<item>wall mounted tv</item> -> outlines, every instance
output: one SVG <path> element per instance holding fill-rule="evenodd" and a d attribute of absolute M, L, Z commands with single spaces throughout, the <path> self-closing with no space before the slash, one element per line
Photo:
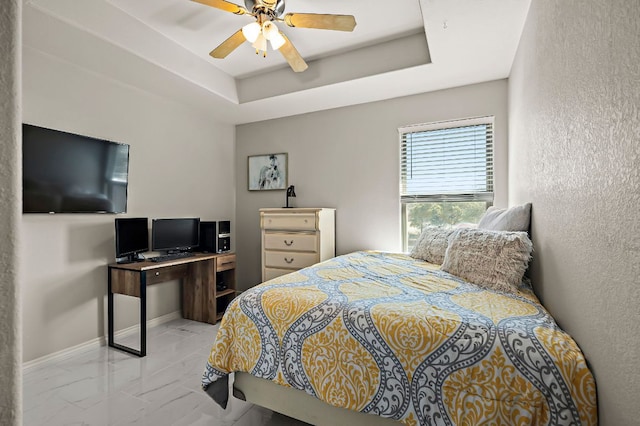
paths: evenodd
<path fill-rule="evenodd" d="M 23 123 L 23 213 L 126 213 L 127 203 L 129 145 L 94 138 L 36 126 Z"/>

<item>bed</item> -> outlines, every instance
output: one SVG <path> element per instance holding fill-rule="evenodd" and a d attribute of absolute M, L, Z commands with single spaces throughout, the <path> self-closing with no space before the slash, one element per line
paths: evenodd
<path fill-rule="evenodd" d="M 203 376 L 202 385 L 206 392 L 224 408 L 229 399 L 229 377 L 236 375 L 235 395 L 312 423 L 341 424 L 334 413 L 353 414 L 365 424 L 391 420 L 408 425 L 422 424 L 597 425 L 596 391 L 594 379 L 576 342 L 558 326 L 523 280 L 512 293 L 485 288 L 443 271 L 439 265 L 398 253 L 360 251 L 338 257 L 261 284 L 243 293 L 230 304 L 224 315 Z M 313 417 L 313 404 L 333 410 L 330 417 Z M 277 396 L 280 388 L 285 396 Z"/>

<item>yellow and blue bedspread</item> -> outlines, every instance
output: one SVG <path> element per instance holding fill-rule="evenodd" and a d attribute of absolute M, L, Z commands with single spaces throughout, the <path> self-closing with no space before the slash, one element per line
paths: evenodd
<path fill-rule="evenodd" d="M 226 405 L 227 373 L 240 371 L 300 390 L 335 406 L 396 419 L 408 425 L 442 424 L 447 425 L 597 425 L 596 384 L 575 341 L 561 330 L 529 289 L 523 285 L 520 294 L 501 293 L 480 288 L 439 270 L 438 266 L 400 254 L 367 251 L 351 253 L 269 281 L 250 289 L 234 300 L 225 313 L 203 377 L 203 387 L 222 404 Z"/>

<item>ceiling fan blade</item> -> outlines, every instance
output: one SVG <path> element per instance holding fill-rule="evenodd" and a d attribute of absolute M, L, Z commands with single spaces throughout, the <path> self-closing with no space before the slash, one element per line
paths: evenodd
<path fill-rule="evenodd" d="M 356 25 L 355 17 L 351 15 L 314 14 L 306 13 L 289 13 L 284 16 L 284 20 L 287 25 L 291 27 L 296 27 L 333 30 L 346 31 L 353 31 Z"/>
<path fill-rule="evenodd" d="M 192 1 L 206 5 L 225 11 L 233 13 L 238 15 L 242 15 L 247 13 L 246 9 L 240 6 L 233 3 L 228 2 L 224 0 L 192 0 Z"/>
<path fill-rule="evenodd" d="M 297 50 L 286 36 L 282 33 L 279 33 L 285 38 L 285 44 L 278 49 L 287 61 L 291 67 L 295 72 L 301 72 L 306 70 L 308 66 Z"/>
<path fill-rule="evenodd" d="M 246 39 L 241 30 L 239 30 L 231 36 L 222 43 L 220 45 L 210 52 L 210 56 L 215 57 L 213 58 L 223 59 L 243 43 Z"/>

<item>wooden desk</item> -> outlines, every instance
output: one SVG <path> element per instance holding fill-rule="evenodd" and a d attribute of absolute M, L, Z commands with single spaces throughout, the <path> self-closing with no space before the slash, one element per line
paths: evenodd
<path fill-rule="evenodd" d="M 173 280 L 182 280 L 182 314 L 184 318 L 214 324 L 221 318 L 225 308 L 235 296 L 235 265 L 236 257 L 234 253 L 212 254 L 204 254 L 198 253 L 193 257 L 178 259 L 162 262 L 154 262 L 148 261 L 125 264 L 108 264 L 108 342 L 109 346 L 143 357 L 146 356 L 146 290 L 147 286 Z M 140 351 L 117 343 L 114 340 L 114 293 L 140 298 Z M 216 283 L 223 281 L 227 288 L 221 291 L 216 291 Z"/>

